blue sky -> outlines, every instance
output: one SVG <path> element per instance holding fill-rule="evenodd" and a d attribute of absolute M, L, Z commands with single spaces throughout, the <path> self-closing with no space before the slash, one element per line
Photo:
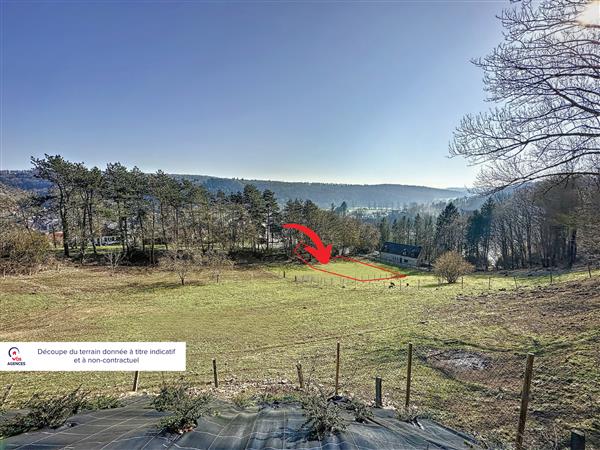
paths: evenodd
<path fill-rule="evenodd" d="M 2 104 L 1 169 L 29 168 L 29 156 L 51 153 L 102 167 L 110 160 L 147 170 L 246 178 L 359 183 L 401 183 L 444 187 L 471 185 L 476 170 L 460 159 L 447 159 L 450 135 L 464 113 L 486 109 L 480 71 L 469 63 L 470 58 L 486 55 L 501 39 L 501 26 L 495 17 L 509 2 L 460 1 L 263 2 L 137 1 L 2 1 Z"/>

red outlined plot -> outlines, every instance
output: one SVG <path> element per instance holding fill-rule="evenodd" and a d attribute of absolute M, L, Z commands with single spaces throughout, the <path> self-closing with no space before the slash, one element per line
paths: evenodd
<path fill-rule="evenodd" d="M 364 279 L 353 277 L 352 276 L 317 267 L 308 261 L 300 254 L 299 249 L 300 246 L 305 245 L 303 242 L 299 242 L 294 249 L 294 253 L 297 258 L 312 269 L 318 271 L 329 274 L 360 282 L 367 282 L 391 280 L 408 277 L 407 275 L 393 270 L 359 260 L 351 257 L 338 255 L 339 256 L 332 256 L 331 259 L 339 259 L 352 262 L 382 271 L 383 272 L 391 274 L 392 275 L 373 279 Z"/>

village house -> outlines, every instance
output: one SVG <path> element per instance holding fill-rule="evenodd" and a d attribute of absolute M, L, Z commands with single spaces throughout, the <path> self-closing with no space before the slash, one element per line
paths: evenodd
<path fill-rule="evenodd" d="M 379 258 L 384 262 L 402 266 L 417 267 L 423 263 L 422 256 L 422 246 L 416 246 L 389 242 L 385 242 L 382 247 L 379 253 Z"/>

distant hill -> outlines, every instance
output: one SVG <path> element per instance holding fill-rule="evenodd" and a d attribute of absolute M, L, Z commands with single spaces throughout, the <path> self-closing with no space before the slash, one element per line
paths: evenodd
<path fill-rule="evenodd" d="M 34 191 L 40 193 L 44 193 L 50 188 L 51 184 L 50 182 L 34 177 L 32 170 L 0 170 L 0 183 L 12 188 L 27 191 Z"/>
<path fill-rule="evenodd" d="M 274 192 L 280 201 L 286 201 L 292 199 L 309 199 L 322 207 L 329 207 L 332 203 L 338 205 L 345 201 L 351 207 L 399 207 L 411 203 L 428 203 L 434 201 L 462 197 L 468 194 L 466 189 L 443 189 L 420 186 L 393 184 L 366 185 L 300 182 L 290 182 L 265 180 L 219 178 L 215 177 L 192 175 L 172 175 L 178 179 L 186 179 L 204 185 L 210 192 L 222 191 L 228 193 L 243 191 L 245 185 L 251 184 L 262 190 L 268 189 Z"/>
<path fill-rule="evenodd" d="M 443 189 L 420 186 L 393 184 L 366 185 L 275 181 L 267 180 L 254 180 L 222 178 L 200 175 L 192 175 L 174 174 L 173 177 L 180 180 L 186 179 L 204 186 L 211 192 L 222 191 L 226 193 L 231 193 L 243 191 L 245 185 L 252 184 L 261 190 L 269 189 L 275 193 L 281 203 L 291 199 L 309 199 L 322 207 L 329 207 L 332 203 L 338 205 L 345 201 L 349 207 L 381 207 L 398 208 L 411 203 L 429 203 L 435 201 L 457 198 L 467 195 L 466 189 Z M 0 182 L 12 187 L 30 191 L 45 192 L 50 186 L 48 182 L 35 178 L 31 170 L 26 171 L 0 171 Z"/>

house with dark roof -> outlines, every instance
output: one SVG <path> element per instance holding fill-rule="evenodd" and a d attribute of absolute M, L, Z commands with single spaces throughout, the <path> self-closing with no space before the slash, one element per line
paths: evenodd
<path fill-rule="evenodd" d="M 385 242 L 382 247 L 379 253 L 379 258 L 384 262 L 402 266 L 418 267 L 422 262 L 422 247 L 391 242 Z"/>

